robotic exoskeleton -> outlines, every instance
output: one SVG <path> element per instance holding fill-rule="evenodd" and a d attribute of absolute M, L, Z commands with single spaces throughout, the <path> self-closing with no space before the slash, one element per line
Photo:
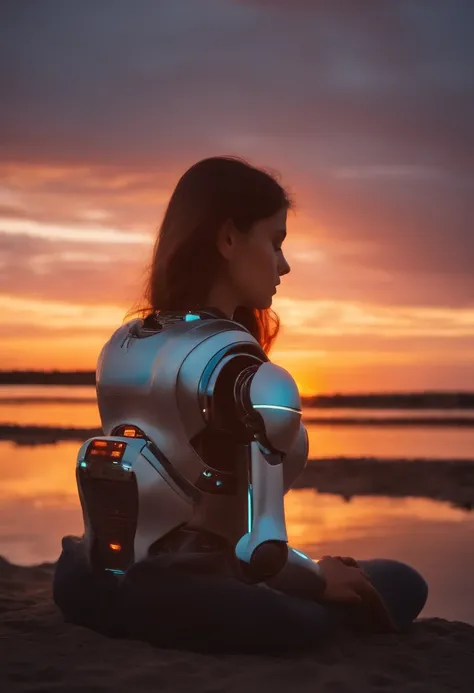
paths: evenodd
<path fill-rule="evenodd" d="M 295 566 L 312 580 L 315 593 L 325 585 L 319 566 L 303 553 L 288 546 L 283 497 L 307 463 L 308 436 L 301 420 L 301 403 L 296 383 L 287 371 L 271 362 L 257 341 L 245 328 L 214 309 L 191 311 L 164 311 L 122 325 L 104 346 L 99 357 L 96 382 L 98 403 L 104 435 L 85 441 L 78 454 L 76 475 L 84 522 L 84 541 L 92 569 L 124 573 L 128 567 L 154 553 L 186 550 L 189 545 L 231 546 L 245 581 L 259 583 L 284 573 L 285 565 Z"/>

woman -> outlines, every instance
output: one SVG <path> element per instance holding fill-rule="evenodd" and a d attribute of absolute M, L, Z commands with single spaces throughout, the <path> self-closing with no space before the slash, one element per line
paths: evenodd
<path fill-rule="evenodd" d="M 420 613 L 427 599 L 427 584 L 420 574 L 408 565 L 387 558 L 358 562 L 351 557 L 325 556 L 319 562 L 326 586 L 317 599 L 308 597 L 299 573 L 285 570 L 264 584 L 250 585 L 236 579 L 221 552 L 210 553 L 194 563 L 174 564 L 158 554 L 133 564 L 122 579 L 110 574 L 90 572 L 81 539 L 65 536 L 54 579 L 54 599 L 68 620 L 113 636 L 142 639 L 161 646 L 206 651 L 274 653 L 310 647 L 339 627 L 382 632 L 405 631 Z M 213 157 L 195 164 L 182 176 L 170 200 L 158 235 L 146 288 L 146 305 L 140 312 L 147 321 L 161 311 L 206 309 L 243 325 L 268 353 L 277 335 L 280 321 L 270 309 L 280 278 L 291 271 L 281 248 L 286 234 L 287 211 L 293 207 L 289 197 L 273 176 L 235 157 Z"/>

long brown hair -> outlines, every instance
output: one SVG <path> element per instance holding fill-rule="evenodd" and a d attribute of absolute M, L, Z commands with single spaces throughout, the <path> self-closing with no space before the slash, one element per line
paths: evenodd
<path fill-rule="evenodd" d="M 217 273 L 221 259 L 217 246 L 217 233 L 222 224 L 230 219 L 241 232 L 249 231 L 253 224 L 274 214 L 283 208 L 294 208 L 289 196 L 270 172 L 254 167 L 241 158 L 233 156 L 221 156 L 204 159 L 190 167 L 179 180 L 167 206 L 154 247 L 152 261 L 148 271 L 141 306 L 130 311 L 144 316 L 155 311 L 203 308 Z M 233 319 L 243 325 L 258 341 L 267 354 L 279 332 L 280 323 L 278 315 L 271 309 L 259 309 L 240 306 L 234 312 Z"/>

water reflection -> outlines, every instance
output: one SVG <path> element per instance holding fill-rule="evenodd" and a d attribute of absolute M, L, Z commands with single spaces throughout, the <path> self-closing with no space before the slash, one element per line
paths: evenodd
<path fill-rule="evenodd" d="M 356 457 L 365 456 L 389 458 L 474 459 L 474 428 L 440 428 L 431 426 L 423 427 L 396 427 L 379 425 L 375 426 L 338 426 L 307 424 L 310 457 Z"/>
<path fill-rule="evenodd" d="M 0 402 L 0 422 L 4 424 L 43 426 L 53 426 L 77 428 L 100 427 L 100 418 L 96 403 L 81 402 L 73 403 L 68 402 L 47 401 L 39 403 L 9 404 Z"/>
<path fill-rule="evenodd" d="M 285 500 L 290 543 L 306 551 L 315 558 L 325 554 L 352 556 L 361 559 L 376 557 L 394 558 L 411 564 L 425 576 L 430 585 L 430 597 L 422 616 L 437 616 L 474 623 L 474 555 L 471 549 L 474 532 L 474 516 L 445 504 L 423 499 L 394 499 L 375 497 L 355 497 L 349 504 L 335 496 L 318 493 L 309 489 L 290 491 Z M 66 534 L 82 534 L 82 519 L 75 483 L 74 468 L 78 444 L 70 443 L 32 447 L 17 447 L 10 443 L 0 443 L 0 467 L 2 471 L 2 483 L 0 487 L 0 553 L 13 562 L 27 565 L 57 559 L 61 537 Z"/>
<path fill-rule="evenodd" d="M 94 386 L 81 385 L 71 386 L 49 385 L 28 385 L 0 385 L 0 402 L 5 400 L 24 401 L 54 399 L 83 400 L 94 401 L 96 397 L 96 391 Z"/>
<path fill-rule="evenodd" d="M 425 418 L 432 418 L 447 419 L 460 417 L 474 419 L 474 411 L 467 409 L 393 409 L 385 408 L 375 409 L 359 407 L 360 408 L 330 408 L 304 407 L 306 417 L 315 417 L 328 419 L 335 418 L 360 418 L 383 419 L 388 418 L 393 419 L 408 418 L 412 419 Z"/>
<path fill-rule="evenodd" d="M 391 458 L 472 459 L 474 455 L 474 428 L 413 427 L 371 426 L 309 424 L 307 425 L 310 447 L 310 457 L 350 457 L 367 456 Z M 76 428 L 100 428 L 100 419 L 93 388 L 84 387 L 68 388 L 52 388 L 51 398 L 45 398 L 44 389 L 26 388 L 20 398 L 18 386 L 14 393 L 11 387 L 7 394 L 16 398 L 7 402 L 4 388 L 0 388 L 0 423 L 22 425 L 71 427 Z M 358 418 L 361 414 L 373 417 L 381 414 L 375 410 L 331 410 L 318 410 L 323 416 L 348 415 Z M 304 409 L 304 416 L 316 411 Z M 397 411 L 390 411 L 390 416 L 397 415 Z M 42 395 L 43 400 L 31 399 Z M 62 397 L 58 402 L 54 397 Z"/>

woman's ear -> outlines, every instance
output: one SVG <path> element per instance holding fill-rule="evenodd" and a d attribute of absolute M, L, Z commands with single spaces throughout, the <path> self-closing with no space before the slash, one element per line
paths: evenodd
<path fill-rule="evenodd" d="M 232 220 L 228 218 L 221 226 L 218 230 L 216 242 L 219 253 L 227 260 L 231 259 L 235 251 L 238 231 L 235 226 Z"/>

